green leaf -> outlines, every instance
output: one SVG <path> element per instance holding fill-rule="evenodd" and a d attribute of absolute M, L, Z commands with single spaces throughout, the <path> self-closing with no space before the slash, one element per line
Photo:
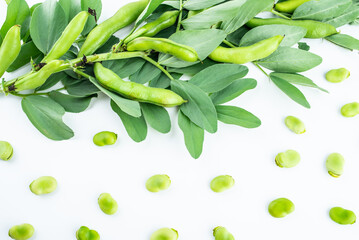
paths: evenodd
<path fill-rule="evenodd" d="M 190 18 L 186 19 L 182 21 L 182 25 L 186 30 L 193 29 L 208 29 L 213 25 L 219 22 L 233 19 L 237 15 L 240 8 L 246 1 L 244 0 L 234 0 L 232 1 L 228 1 L 208 9 Z"/>
<path fill-rule="evenodd" d="M 94 97 L 94 95 L 85 97 L 81 97 L 64 94 L 56 91 L 52 91 L 51 93 L 50 91 L 49 97 L 61 105 L 67 112 L 78 113 L 82 112 L 87 109 L 91 101 L 92 97 Z"/>
<path fill-rule="evenodd" d="M 310 47 L 307 43 L 303 42 L 298 42 L 298 48 L 302 50 L 309 51 L 310 49 Z"/>
<path fill-rule="evenodd" d="M 172 80 L 171 83 L 171 89 L 178 94 L 184 99 L 189 102 L 182 104 L 180 108 L 183 113 L 193 122 L 200 127 L 206 130 L 211 133 L 215 133 L 217 130 L 217 116 L 215 108 L 211 100 L 206 93 L 196 86 L 190 83 L 178 80 Z"/>
<path fill-rule="evenodd" d="M 149 84 L 150 87 L 162 88 L 166 88 L 170 86 L 170 84 L 171 80 L 163 73 L 161 73 L 158 77 L 150 81 Z"/>
<path fill-rule="evenodd" d="M 296 72 L 303 72 L 313 68 L 317 66 L 322 63 L 322 58 L 315 54 L 299 49 L 287 47 L 279 47 L 273 54 L 266 58 L 259 60 L 258 63 L 264 67 L 274 71 L 281 72 L 295 73 Z"/>
<path fill-rule="evenodd" d="M 191 121 L 189 118 L 180 111 L 179 110 L 178 117 L 178 124 L 184 135 L 185 143 L 186 146 L 191 156 L 196 159 L 199 158 L 202 152 L 204 139 L 204 130 Z"/>
<path fill-rule="evenodd" d="M 138 18 L 135 23 L 135 28 L 137 28 L 147 17 L 151 15 L 164 0 L 151 0 L 145 9 Z"/>
<path fill-rule="evenodd" d="M 112 47 L 116 44 L 119 43 L 119 38 L 115 37 L 113 34 L 108 41 L 102 46 L 100 48 L 96 50 L 95 54 L 108 53 L 112 51 Z"/>
<path fill-rule="evenodd" d="M 273 72 L 269 74 L 271 78 L 274 77 L 278 79 L 281 79 L 288 82 L 292 84 L 299 85 L 303 86 L 308 87 L 316 88 L 324 92 L 328 93 L 328 91 L 322 88 L 317 85 L 310 79 L 304 76 L 299 74 L 282 73 L 274 72 Z"/>
<path fill-rule="evenodd" d="M 255 17 L 258 14 L 266 10 L 271 9 L 274 5 L 274 0 L 247 0 L 244 4 L 240 6 L 237 13 L 235 17 L 229 20 L 225 19 L 224 19 L 222 24 L 221 27 L 227 34 L 231 33 L 235 31 L 241 27 L 251 19 Z"/>
<path fill-rule="evenodd" d="M 351 50 L 359 50 L 359 40 L 349 35 L 343 34 L 337 34 L 324 38 L 327 40 L 335 44 L 348 49 Z"/>
<path fill-rule="evenodd" d="M 43 85 L 37 88 L 36 87 L 36 91 L 41 91 L 46 90 L 52 87 L 58 83 L 59 82 L 66 78 L 71 78 L 64 72 L 57 72 L 59 73 L 55 73 L 50 76 Z"/>
<path fill-rule="evenodd" d="M 4 39 L 6 34 L 11 27 L 15 25 L 22 25 L 25 20 L 30 16 L 30 10 L 28 5 L 25 0 L 12 0 L 7 7 L 7 12 L 5 21 L 0 30 L 0 34 L 2 39 Z"/>
<path fill-rule="evenodd" d="M 211 7 L 215 5 L 223 2 L 227 0 L 189 0 L 185 2 L 184 7 L 185 9 L 192 10 L 200 10 L 205 9 Z"/>
<path fill-rule="evenodd" d="M 218 119 L 220 121 L 227 124 L 231 124 L 241 126 L 247 128 L 256 128 L 260 126 L 261 124 L 261 120 L 251 113 L 241 108 L 233 106 L 229 106 L 217 105 L 216 108 Z"/>
<path fill-rule="evenodd" d="M 299 104 L 307 108 L 310 108 L 310 105 L 306 99 L 303 93 L 297 88 L 287 81 L 275 76 L 271 75 L 270 77 L 271 79 L 278 88 L 283 91 L 286 95 Z"/>
<path fill-rule="evenodd" d="M 46 97 L 38 96 L 34 96 L 23 97 L 21 104 L 23 110 L 33 125 L 44 135 L 48 138 L 54 140 L 66 140 L 72 138 L 74 135 L 73 131 L 63 122 L 62 117 L 65 113 L 65 111 L 63 107 L 51 99 Z"/>
<path fill-rule="evenodd" d="M 130 115 L 129 115 L 121 110 L 115 102 L 111 100 L 111 107 L 116 114 L 120 117 L 123 124 L 129 136 L 136 142 L 139 142 L 144 141 L 147 135 L 147 127 L 146 122 L 143 116 L 137 118 Z"/>
<path fill-rule="evenodd" d="M 178 43 L 186 45 L 191 47 L 195 49 L 200 59 L 203 60 L 216 48 L 220 45 L 221 42 L 225 39 L 226 35 L 223 30 L 213 29 L 208 29 L 204 30 L 186 30 L 177 32 L 170 37 L 169 39 Z M 199 62 L 188 62 L 181 60 L 171 55 L 161 53 L 158 62 L 162 65 L 170 67 L 174 67 L 178 68 L 190 66 Z"/>
<path fill-rule="evenodd" d="M 97 82 L 95 78 L 90 77 L 90 82 L 94 84 L 98 89 L 112 99 L 117 106 L 123 111 L 127 114 L 128 114 L 134 117 L 138 117 L 141 116 L 141 112 L 139 103 L 136 101 L 130 100 L 122 97 L 108 90 L 103 87 Z"/>
<path fill-rule="evenodd" d="M 89 9 L 87 8 L 95 9 L 97 17 L 96 15 L 97 20 L 100 19 L 101 14 L 102 10 L 102 4 L 101 0 L 81 0 L 81 9 L 82 11 L 86 11 Z M 81 34 L 84 36 L 85 36 L 96 26 L 96 22 L 94 17 L 90 17 L 87 22 Z"/>
<path fill-rule="evenodd" d="M 244 77 L 248 74 L 248 69 L 246 66 L 235 64 L 216 64 L 205 69 L 200 72 L 193 77 L 189 82 L 197 86 L 207 93 L 211 93 L 219 91 L 223 89 L 229 85 L 234 81 Z"/>
<path fill-rule="evenodd" d="M 140 103 L 143 115 L 147 123 L 153 128 L 158 131 L 162 133 L 167 133 L 170 131 L 171 127 L 171 122 L 170 117 L 166 109 L 162 107 L 155 105 L 147 103 Z"/>
<path fill-rule="evenodd" d="M 159 78 L 160 74 L 161 74 L 161 70 L 156 67 L 152 64 L 148 62 L 146 62 L 137 72 L 130 76 L 130 79 L 131 81 L 143 84 L 153 80 Z"/>
<path fill-rule="evenodd" d="M 319 1 L 310 1 L 303 4 L 298 7 L 294 12 L 292 16 L 292 19 L 306 19 L 322 21 L 331 18 L 338 16 L 344 12 L 351 5 L 352 1 L 353 0 L 321 0 Z"/>
<path fill-rule="evenodd" d="M 218 64 L 217 62 L 213 61 L 208 58 L 206 58 L 203 62 L 190 66 L 182 68 L 167 68 L 167 71 L 177 73 L 184 74 L 192 76 L 205 69 L 213 65 Z"/>
<path fill-rule="evenodd" d="M 227 34 L 226 40 L 237 46 L 239 45 L 242 38 L 249 30 L 250 32 L 250 28 L 249 28 L 245 25 L 235 31 L 228 35 Z"/>
<path fill-rule="evenodd" d="M 146 62 L 146 61 L 140 58 L 131 58 L 133 59 L 128 59 L 109 61 L 104 61 L 103 66 L 110 69 L 122 78 L 128 77 L 133 74 L 140 70 Z"/>
<path fill-rule="evenodd" d="M 90 81 L 84 80 L 77 80 L 70 77 L 71 78 L 66 78 L 61 80 L 62 82 L 65 86 L 68 93 L 75 96 L 83 97 L 95 94 L 99 92 L 99 89 L 95 86 Z"/>
<path fill-rule="evenodd" d="M 279 35 L 285 36 L 283 40 L 279 46 L 292 46 L 301 40 L 306 34 L 307 30 L 304 28 L 296 26 L 282 25 L 265 25 L 254 28 L 248 32 L 244 35 L 240 42 L 240 46 L 249 46 L 266 39 Z"/>
<path fill-rule="evenodd" d="M 81 0 L 59 0 L 59 4 L 61 5 L 64 10 L 66 16 L 67 22 L 70 22 L 74 16 L 75 17 L 80 11 L 81 13 Z"/>
<path fill-rule="evenodd" d="M 349 7 L 344 13 L 334 18 L 330 19 L 326 21 L 325 22 L 332 25 L 337 28 L 352 22 L 356 20 L 359 16 L 359 4 L 353 4 L 349 6 Z"/>
<path fill-rule="evenodd" d="M 33 59 L 41 55 L 41 52 L 35 45 L 32 41 L 29 41 L 21 46 L 21 50 L 17 58 L 7 70 L 7 72 L 12 72 L 29 63 L 32 57 Z"/>
<path fill-rule="evenodd" d="M 63 31 L 67 25 L 67 20 L 63 9 L 60 4 L 53 0 L 46 0 L 45 2 L 35 9 L 31 21 L 30 27 L 31 37 L 36 46 L 41 52 L 45 54 L 49 52 L 53 45 L 61 35 Z"/>
<path fill-rule="evenodd" d="M 230 101 L 236 98 L 248 90 L 253 89 L 257 86 L 257 81 L 254 79 L 249 78 L 247 79 L 240 79 L 235 81 L 227 87 L 220 91 L 212 94 L 211 95 L 212 102 L 216 105 L 225 103 Z"/>

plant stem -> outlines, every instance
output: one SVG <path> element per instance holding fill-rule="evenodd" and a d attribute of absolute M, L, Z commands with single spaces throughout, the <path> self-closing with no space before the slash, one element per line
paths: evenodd
<path fill-rule="evenodd" d="M 78 74 L 88 79 L 89 79 L 93 76 L 91 76 L 81 71 L 76 68 L 72 68 L 73 71 Z"/>
<path fill-rule="evenodd" d="M 49 92 L 41 93 L 37 93 L 23 94 L 13 92 L 9 92 L 10 94 L 15 96 L 24 97 L 36 95 L 49 95 Z"/>
<path fill-rule="evenodd" d="M 230 42 L 226 40 L 223 40 L 223 43 L 232 48 L 236 48 L 238 46 L 236 46 Z"/>
<path fill-rule="evenodd" d="M 176 30 L 177 33 L 180 29 L 182 18 L 183 11 L 183 7 L 182 0 L 180 0 L 180 7 L 179 11 L 180 11 L 179 13 L 178 22 Z"/>
<path fill-rule="evenodd" d="M 257 63 L 253 62 L 252 63 L 260 70 L 269 78 L 269 77 L 268 73 L 265 72 L 262 67 L 260 67 Z"/>
<path fill-rule="evenodd" d="M 281 13 L 276 11 L 277 10 L 272 9 L 271 12 L 272 14 L 273 12 L 273 14 L 285 19 L 290 20 L 292 19 L 288 17 Z"/>
<path fill-rule="evenodd" d="M 164 69 L 160 64 L 149 57 L 147 56 L 143 56 L 142 58 L 147 61 L 154 65 L 155 66 L 163 72 L 170 80 L 174 80 L 174 79 L 167 70 Z"/>

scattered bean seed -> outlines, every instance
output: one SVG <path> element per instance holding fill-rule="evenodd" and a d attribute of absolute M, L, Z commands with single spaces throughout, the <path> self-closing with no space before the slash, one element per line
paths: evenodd
<path fill-rule="evenodd" d="M 233 235 L 224 227 L 220 226 L 219 226 L 213 229 L 213 235 L 215 238 L 215 240 L 233 240 L 235 239 Z"/>
<path fill-rule="evenodd" d="M 274 200 L 269 204 L 268 209 L 270 215 L 276 218 L 282 218 L 293 212 L 295 209 L 293 202 L 286 198 L 279 198 L 275 200 Z"/>
<path fill-rule="evenodd" d="M 343 156 L 341 154 L 337 153 L 333 153 L 329 155 L 326 161 L 326 167 L 329 174 L 334 177 L 339 177 L 343 174 L 345 161 Z"/>
<path fill-rule="evenodd" d="M 349 77 L 350 76 L 350 72 L 347 69 L 343 68 L 338 68 L 340 69 L 336 69 L 330 70 L 330 71 L 326 73 L 326 80 L 333 83 L 338 83 L 343 81 Z"/>
<path fill-rule="evenodd" d="M 345 104 L 341 109 L 341 114 L 345 117 L 353 117 L 357 115 L 358 113 L 359 115 L 359 103 L 357 102 L 353 102 L 351 103 Z"/>
<path fill-rule="evenodd" d="M 306 132 L 305 126 L 303 122 L 299 119 L 293 116 L 289 116 L 285 118 L 285 125 L 292 131 L 297 134 L 302 134 Z"/>
<path fill-rule="evenodd" d="M 177 240 L 178 238 L 178 233 L 175 229 L 169 228 L 162 228 L 156 231 L 151 235 L 150 240 Z"/>
<path fill-rule="evenodd" d="M 340 207 L 332 207 L 329 213 L 331 219 L 335 222 L 339 224 L 344 225 L 354 224 L 356 221 L 356 216 L 354 212 L 350 210 L 345 209 Z"/>
<path fill-rule="evenodd" d="M 116 134 L 112 132 L 107 131 L 103 131 L 98 133 L 93 137 L 93 141 L 95 145 L 99 146 L 112 145 L 116 143 L 117 139 L 117 134 Z"/>
<path fill-rule="evenodd" d="M 279 153 L 276 157 L 275 160 L 276 164 L 280 167 L 285 168 L 291 168 L 296 166 L 300 161 L 300 156 L 298 152 L 294 150 L 287 150 L 287 151 Z"/>
<path fill-rule="evenodd" d="M 77 240 L 100 240 L 100 236 L 97 231 L 93 230 L 91 230 L 87 227 L 86 226 L 82 226 L 76 233 L 76 236 Z"/>
<path fill-rule="evenodd" d="M 149 178 L 146 183 L 146 187 L 148 191 L 153 192 L 157 192 L 168 189 L 170 187 L 171 183 L 171 181 L 168 175 L 161 174 L 157 174 Z"/>
<path fill-rule="evenodd" d="M 5 141 L 0 141 L 0 159 L 7 161 L 11 159 L 13 155 L 13 149 L 10 143 L 9 143 Z"/>
<path fill-rule="evenodd" d="M 47 194 L 51 193 L 56 190 L 57 186 L 57 182 L 56 179 L 50 176 L 43 176 L 33 181 L 30 185 L 30 189 L 34 194 L 39 195 Z"/>
<path fill-rule="evenodd" d="M 118 209 L 118 205 L 115 199 L 113 199 L 111 195 L 108 193 L 103 193 L 99 196 L 98 201 L 98 203 L 100 208 L 105 214 L 112 215 L 116 213 Z"/>
<path fill-rule="evenodd" d="M 17 240 L 26 240 L 32 237 L 35 231 L 34 227 L 32 225 L 28 224 L 19 224 L 21 225 L 17 225 L 10 228 L 9 233 L 8 233 L 11 238 Z"/>
<path fill-rule="evenodd" d="M 233 187 L 235 183 L 235 180 L 231 177 L 233 176 L 226 175 L 222 175 L 214 178 L 211 182 L 210 186 L 212 190 L 212 191 L 217 192 L 222 192 L 229 189 Z"/>

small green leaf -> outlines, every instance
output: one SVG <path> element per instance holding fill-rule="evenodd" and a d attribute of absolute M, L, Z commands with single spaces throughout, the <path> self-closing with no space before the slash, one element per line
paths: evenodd
<path fill-rule="evenodd" d="M 95 95 L 84 97 L 73 96 L 54 91 L 53 91 L 49 93 L 49 97 L 61 105 L 65 110 L 65 111 L 75 113 L 84 112 L 82 111 L 86 110 L 90 103 L 92 98 Z"/>
<path fill-rule="evenodd" d="M 339 46 L 346 48 L 350 50 L 359 50 L 359 40 L 349 35 L 343 34 L 337 34 L 324 38 L 327 40 Z"/>
<path fill-rule="evenodd" d="M 270 77 L 271 79 L 279 89 L 283 91 L 286 95 L 299 104 L 307 108 L 310 108 L 310 105 L 302 92 L 297 88 L 287 81 L 284 80 L 275 76 L 271 75 Z"/>
<path fill-rule="evenodd" d="M 167 68 L 167 71 L 171 73 L 172 72 L 189 75 L 192 76 L 205 69 L 213 65 L 218 64 L 217 62 L 213 61 L 208 58 L 207 58 L 202 62 L 191 66 L 180 68 Z"/>
<path fill-rule="evenodd" d="M 192 10 L 200 10 L 208 8 L 225 1 L 226 0 L 189 0 L 185 2 L 184 7 L 185 9 Z"/>
<path fill-rule="evenodd" d="M 147 19 L 147 17 L 151 15 L 158 7 L 164 0 L 151 0 L 144 11 L 141 14 L 137 19 L 135 23 L 135 28 L 139 26 L 143 21 Z"/>
<path fill-rule="evenodd" d="M 21 103 L 22 108 L 25 113 L 34 126 L 44 135 L 48 138 L 54 140 L 66 140 L 72 138 L 74 135 L 73 131 L 63 122 L 62 117 L 65 113 L 64 108 L 53 100 L 49 98 L 40 96 L 33 96 L 24 97 Z"/>
<path fill-rule="evenodd" d="M 230 101 L 236 98 L 248 90 L 253 89 L 257 86 L 257 81 L 254 79 L 249 79 L 240 79 L 235 81 L 227 87 L 220 91 L 212 94 L 211 95 L 212 102 L 216 105 L 225 103 Z"/>
<path fill-rule="evenodd" d="M 116 114 L 120 117 L 123 124 L 129 136 L 136 142 L 139 142 L 144 141 L 147 135 L 147 125 L 145 120 L 143 116 L 137 118 L 129 115 L 122 111 L 115 102 L 111 100 L 111 107 Z"/>
<path fill-rule="evenodd" d="M 200 127 L 206 130 L 211 133 L 215 133 L 217 130 L 217 116 L 215 108 L 211 100 L 206 93 L 196 86 L 188 82 L 177 80 L 173 80 L 171 83 L 171 87 L 173 91 L 180 95 L 184 99 L 189 102 L 182 104 L 180 108 L 183 113 L 193 122 Z"/>
<path fill-rule="evenodd" d="M 161 73 L 162 73 L 161 70 L 156 67 L 152 64 L 148 62 L 146 62 L 138 71 L 130 76 L 130 80 L 138 83 L 143 84 L 153 80 L 154 79 L 158 78 Z"/>
<path fill-rule="evenodd" d="M 204 130 L 195 124 L 186 116 L 180 111 L 179 110 L 178 117 L 178 124 L 184 135 L 185 143 L 186 146 L 188 150 L 192 157 L 196 159 L 199 158 L 202 152 L 204 139 Z"/>
<path fill-rule="evenodd" d="M 66 16 L 67 22 L 70 22 L 74 16 L 75 17 L 80 11 L 81 13 L 81 0 L 59 0 L 59 4 L 61 5 L 64 10 Z"/>
<path fill-rule="evenodd" d="M 326 21 L 325 22 L 332 25 L 337 28 L 352 22 L 356 20 L 359 16 L 359 3 L 354 4 L 353 2 L 352 6 L 351 4 L 345 12 L 340 15 Z"/>
<path fill-rule="evenodd" d="M 169 132 L 171 128 L 171 124 L 170 117 L 166 109 L 162 107 L 155 105 L 147 103 L 140 103 L 143 115 L 147 123 L 153 128 L 158 131 L 162 133 L 167 133 Z"/>
<path fill-rule="evenodd" d="M 68 93 L 75 96 L 83 97 L 95 94 L 99 92 L 99 89 L 95 86 L 90 81 L 84 80 L 77 80 L 70 77 L 71 78 L 66 78 L 61 80 L 62 82 L 65 86 Z"/>
<path fill-rule="evenodd" d="M 261 120 L 251 113 L 241 108 L 233 106 L 229 106 L 217 105 L 216 108 L 218 119 L 220 121 L 227 124 L 232 124 L 240 126 L 247 128 L 255 128 L 259 127 L 261 124 Z"/>
<path fill-rule="evenodd" d="M 41 91 L 46 90 L 52 87 L 58 83 L 59 82 L 66 78 L 71 78 L 64 72 L 57 72 L 59 73 L 52 74 L 46 81 L 43 85 L 37 88 L 36 87 L 36 91 Z"/>
<path fill-rule="evenodd" d="M 234 81 L 242 78 L 247 75 L 248 71 L 247 67 L 243 65 L 233 64 L 216 64 L 205 69 L 200 72 L 193 77 L 189 82 L 197 86 L 207 93 L 211 93 L 219 91 L 223 89 L 229 85 Z"/>
<path fill-rule="evenodd" d="M 168 88 L 170 85 L 171 80 L 163 73 L 161 73 L 157 78 L 153 79 L 149 82 L 149 86 L 151 87 L 162 88 Z"/>
<path fill-rule="evenodd" d="M 133 59 L 128 59 L 109 61 L 105 61 L 103 64 L 104 67 L 108 68 L 114 72 L 122 78 L 126 78 L 140 70 L 146 62 L 146 61 L 140 58 L 131 58 Z"/>
<path fill-rule="evenodd" d="M 96 12 L 96 16 L 97 20 L 100 19 L 101 14 L 102 10 L 102 4 L 101 0 L 81 0 L 81 10 L 83 11 L 87 11 L 88 9 L 89 8 L 94 9 Z M 94 17 L 90 17 L 87 22 L 81 34 L 84 36 L 86 36 L 96 25 L 97 24 Z"/>
<path fill-rule="evenodd" d="M 310 49 L 310 47 L 307 43 L 303 42 L 298 42 L 298 48 L 302 50 L 309 51 Z"/>

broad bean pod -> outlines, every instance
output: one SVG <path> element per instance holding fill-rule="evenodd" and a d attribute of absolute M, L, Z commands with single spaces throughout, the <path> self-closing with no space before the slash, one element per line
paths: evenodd
<path fill-rule="evenodd" d="M 63 62 L 62 60 L 53 60 L 47 64 L 38 71 L 30 74 L 25 77 L 18 80 L 13 84 L 7 87 L 9 92 L 14 91 L 18 92 L 26 90 L 34 89 L 40 86 L 45 83 L 48 78 L 54 73 L 58 72 L 60 69 Z"/>
<path fill-rule="evenodd" d="M 20 25 L 15 25 L 9 29 L 4 38 L 0 48 L 0 62 L 1 60 L 0 69 L 0 78 L 10 66 L 16 59 L 20 52 L 21 48 L 21 42 Z"/>
<path fill-rule="evenodd" d="M 179 14 L 179 11 L 168 11 L 164 13 L 163 13 L 159 18 L 152 22 L 148 23 L 142 27 L 137 30 L 123 41 L 126 44 L 136 38 L 143 36 L 148 37 L 152 37 L 154 36 L 161 31 L 173 25 L 176 21 Z"/>
<path fill-rule="evenodd" d="M 213 229 L 213 235 L 215 238 L 215 240 L 235 240 L 234 236 L 224 227 L 220 226 L 219 226 Z"/>
<path fill-rule="evenodd" d="M 37 195 L 49 194 L 56 190 L 57 186 L 57 182 L 56 179 L 50 176 L 43 176 L 33 181 L 29 186 L 31 191 L 32 192 Z"/>
<path fill-rule="evenodd" d="M 90 14 L 90 13 L 86 11 L 83 11 L 79 13 L 73 18 L 65 29 L 60 37 L 53 46 L 49 52 L 41 62 L 43 63 L 47 63 L 53 60 L 59 59 L 61 57 L 68 51 L 74 42 L 84 29 L 85 25 Z"/>
<path fill-rule="evenodd" d="M 258 42 L 250 46 L 243 47 L 229 48 L 224 47 L 220 46 L 215 49 L 209 56 L 209 58 L 215 61 L 229 63 L 242 64 L 250 62 L 261 59 L 267 57 L 276 51 L 284 37 L 279 35 Z"/>
<path fill-rule="evenodd" d="M 118 205 L 115 199 L 108 193 L 103 193 L 99 196 L 98 201 L 98 203 L 100 208 L 105 214 L 112 215 L 116 213 L 118 209 Z"/>
<path fill-rule="evenodd" d="M 150 240 L 177 240 L 178 238 L 178 233 L 175 229 L 169 228 L 162 228 L 156 231 L 151 235 Z"/>
<path fill-rule="evenodd" d="M 181 44 L 175 42 L 171 40 L 163 38 L 140 37 L 135 39 L 127 44 L 127 50 L 131 52 L 132 51 L 142 51 L 153 50 L 164 53 L 172 55 L 182 60 L 190 62 L 194 62 L 199 61 L 199 58 L 196 51 L 191 47 Z"/>
<path fill-rule="evenodd" d="M 85 226 L 83 226 L 79 228 L 76 233 L 76 239 L 79 240 L 100 240 L 100 236 L 97 231 L 93 230 L 91 230 L 87 227 Z"/>
<path fill-rule="evenodd" d="M 357 102 L 354 102 L 346 104 L 341 108 L 341 112 L 342 116 L 346 117 L 350 118 L 348 117 L 353 117 L 359 114 L 359 103 Z"/>
<path fill-rule="evenodd" d="M 13 155 L 13 148 L 9 142 L 5 141 L 0 141 L 0 159 L 5 160 L 3 161 L 7 161 L 11 159 Z"/>
<path fill-rule="evenodd" d="M 345 209 L 341 207 L 334 207 L 330 209 L 329 214 L 330 218 L 335 222 L 342 225 L 347 225 L 354 224 L 356 221 L 356 216 L 354 212 L 350 210 Z"/>
<path fill-rule="evenodd" d="M 171 184 L 171 181 L 169 176 L 164 174 L 158 174 L 149 178 L 146 182 L 146 187 L 148 191 L 153 192 L 157 192 L 165 190 L 169 188 Z"/>
<path fill-rule="evenodd" d="M 297 8 L 304 3 L 309 1 L 311 0 L 285 0 L 287 1 L 280 2 L 276 4 L 275 5 L 275 9 L 281 12 L 292 13 L 294 12 L 296 8 Z"/>
<path fill-rule="evenodd" d="M 94 72 L 96 77 L 100 84 L 107 88 L 124 96 L 141 102 L 146 102 L 165 107 L 171 107 L 180 105 L 185 102 L 182 97 L 171 91 L 166 89 L 149 87 L 133 82 L 126 81 L 122 80 L 119 76 L 109 69 L 105 68 L 101 63 L 96 63 L 94 68 Z"/>
<path fill-rule="evenodd" d="M 274 200 L 269 204 L 268 209 L 270 215 L 276 218 L 282 218 L 293 212 L 295 209 L 293 202 L 286 198 L 279 198 L 275 200 Z"/>
<path fill-rule="evenodd" d="M 110 37 L 116 32 L 121 29 L 129 25 L 135 21 L 140 15 L 146 7 L 149 1 L 150 0 L 141 0 L 129 3 L 119 9 L 112 17 L 101 23 L 92 30 L 87 37 L 79 52 L 78 56 L 82 57 L 85 55 L 90 55 L 94 53 L 97 49 L 107 42 Z"/>
<path fill-rule="evenodd" d="M 19 240 L 25 240 L 30 239 L 33 235 L 35 231 L 34 227 L 32 225 L 25 223 L 27 224 L 24 224 L 16 225 L 10 228 L 8 234 L 12 239 Z"/>
<path fill-rule="evenodd" d="M 344 68 L 340 68 L 338 69 L 334 69 L 327 72 L 325 76 L 327 81 L 334 83 L 338 83 L 343 81 L 349 77 L 350 75 L 350 71 Z"/>
<path fill-rule="evenodd" d="M 328 36 L 333 35 L 338 33 L 335 27 L 329 24 L 322 22 L 310 20 L 291 20 L 279 18 L 272 18 L 264 19 L 258 18 L 254 18 L 249 21 L 248 21 L 246 25 L 251 28 L 264 25 L 283 24 L 281 25 L 297 26 L 305 28 L 307 31 L 305 38 L 323 38 Z"/>

